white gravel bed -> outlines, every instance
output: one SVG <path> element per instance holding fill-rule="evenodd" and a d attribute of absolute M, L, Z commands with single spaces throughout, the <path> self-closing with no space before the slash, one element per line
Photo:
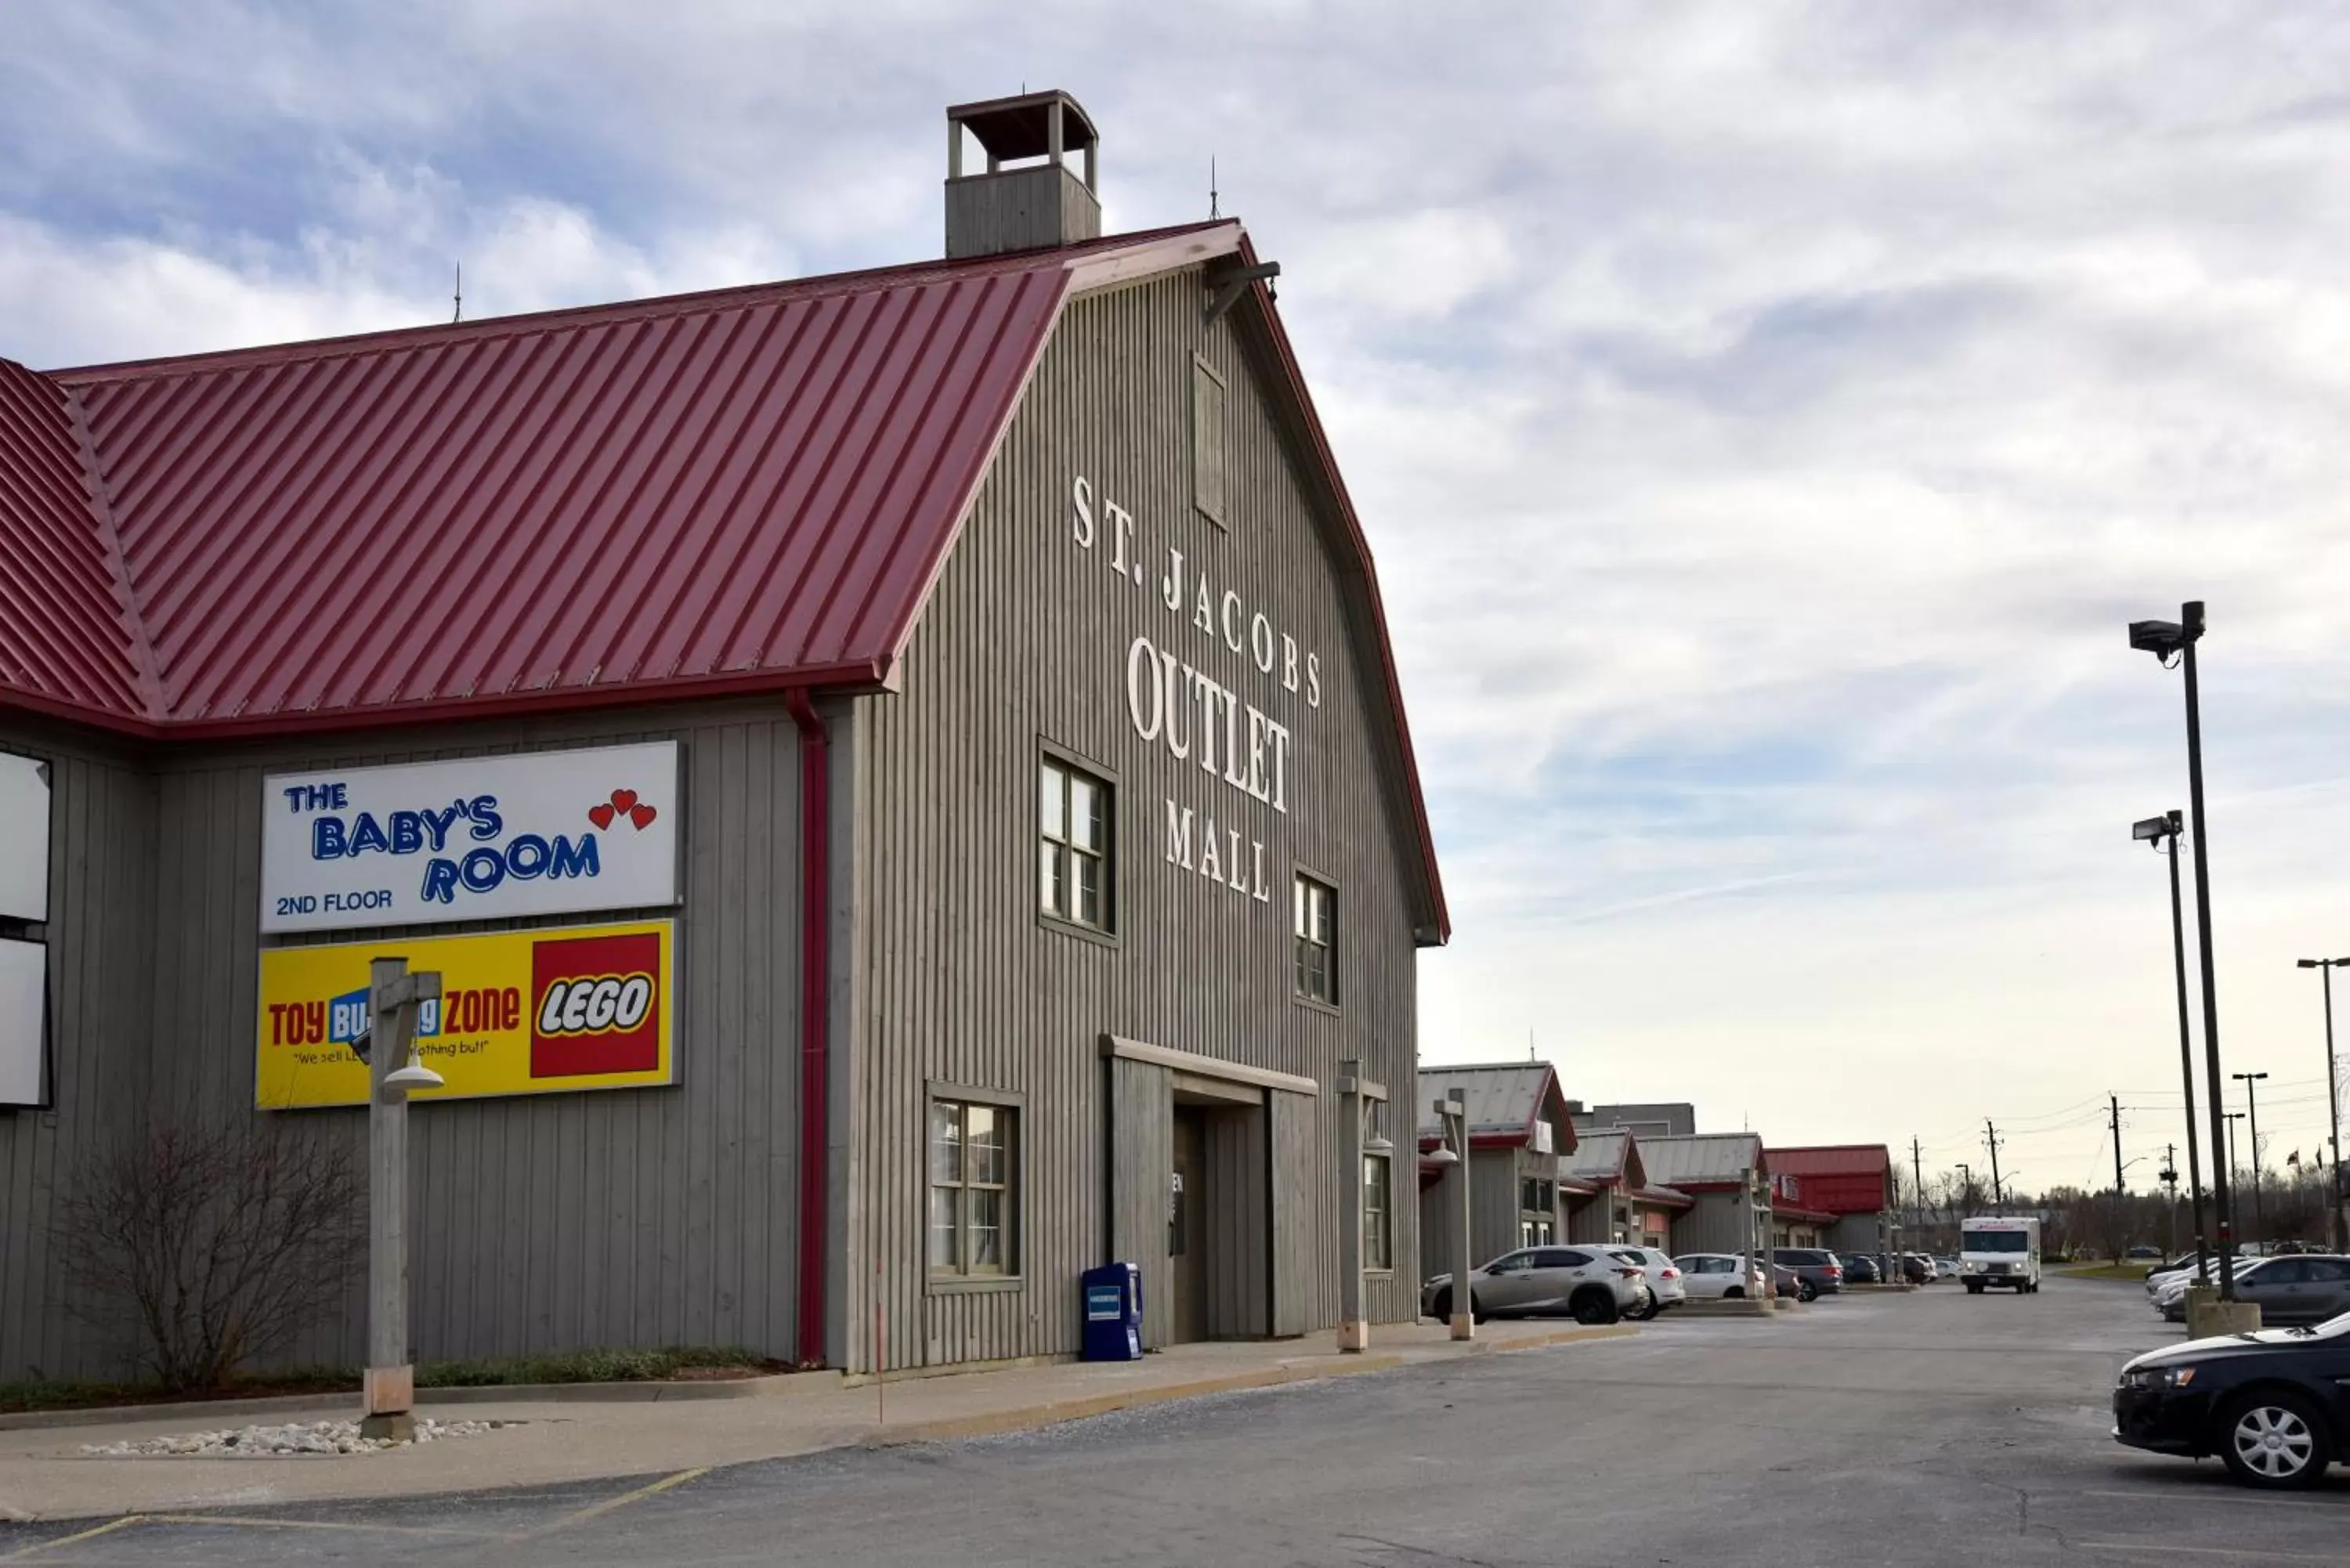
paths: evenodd
<path fill-rule="evenodd" d="M 407 1445 L 397 1440 L 362 1438 L 357 1420 L 325 1420 L 314 1422 L 254 1426 L 168 1435 L 141 1440 L 82 1445 L 82 1453 L 94 1457 L 289 1457 L 366 1453 Z M 418 1417 L 413 1441 L 419 1443 L 473 1437 L 519 1423 L 506 1420 L 442 1420 Z"/>

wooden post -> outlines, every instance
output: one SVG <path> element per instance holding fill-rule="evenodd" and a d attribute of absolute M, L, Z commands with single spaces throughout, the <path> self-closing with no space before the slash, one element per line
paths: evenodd
<path fill-rule="evenodd" d="M 1347 1134 L 1345 1143 L 1347 1163 L 1341 1185 L 1342 1212 L 1339 1218 L 1340 1278 L 1337 1347 L 1341 1352 L 1358 1353 L 1369 1348 L 1364 1302 L 1364 1262 L 1363 1105 L 1360 1059 L 1350 1058 L 1340 1061 L 1338 1081 L 1340 1122 Z"/>
<path fill-rule="evenodd" d="M 1448 1138 L 1459 1157 L 1451 1173 L 1454 1232 L 1452 1239 L 1452 1312 L 1449 1336 L 1457 1342 L 1474 1339 L 1474 1306 L 1470 1277 L 1471 1267 L 1470 1165 L 1471 1153 L 1469 1129 L 1465 1113 L 1465 1091 L 1456 1086 L 1438 1106 Z"/>
<path fill-rule="evenodd" d="M 408 1326 L 409 1253 L 407 1229 L 407 1088 L 387 1080 L 407 1063 L 416 1031 L 419 1001 L 439 998 L 441 978 L 437 971 L 410 976 L 404 957 L 378 958 L 371 961 L 371 1021 L 369 1134 L 369 1212 L 368 1363 L 363 1380 L 362 1435 L 373 1438 L 411 1439 L 414 1434 L 413 1375 Z"/>

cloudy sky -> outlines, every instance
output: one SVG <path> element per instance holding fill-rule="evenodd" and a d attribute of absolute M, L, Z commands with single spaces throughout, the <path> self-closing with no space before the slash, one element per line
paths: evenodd
<path fill-rule="evenodd" d="M 1752 1125 L 1775 1142 L 1922 1139 L 1929 1174 L 1981 1157 L 1981 1118 L 1999 1117 L 2024 1186 L 2111 1178 L 2103 1096 L 2118 1090 L 2134 1187 L 2180 1128 L 2163 864 L 2127 838 L 2130 820 L 2186 803 L 2179 676 L 2126 649 L 2124 623 L 2202 597 L 2218 982 L 2230 1070 L 2266 1070 L 2272 1157 L 2313 1150 L 2326 1114 L 2317 986 L 2292 960 L 2350 950 L 2350 5 L 1906 4 L 1134 6 L 445 0 L 369 7 L 224 0 L 16 0 L 0 68 L 0 353 L 42 368 L 442 319 L 457 259 L 473 316 L 902 261 L 937 254 L 943 104 L 1055 84 L 1076 91 L 1101 125 L 1110 227 L 1204 217 L 1211 156 L 1224 203 L 1284 267 L 1281 302 L 1378 549 L 1460 935 L 1423 962 L 1422 1049 L 1438 1061 L 1544 1054 L 1585 1099 L 1694 1098 L 1706 1126 Z"/>

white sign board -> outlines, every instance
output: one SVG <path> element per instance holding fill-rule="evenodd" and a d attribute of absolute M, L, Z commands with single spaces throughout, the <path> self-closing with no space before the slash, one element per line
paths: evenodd
<path fill-rule="evenodd" d="M 0 918 L 34 922 L 46 922 L 50 838 L 50 793 L 45 766 L 33 758 L 0 752 Z"/>
<path fill-rule="evenodd" d="M 261 929 L 265 932 L 323 930 L 670 906 L 677 902 L 679 756 L 674 742 L 267 776 L 265 780 Z"/>
<path fill-rule="evenodd" d="M 42 944 L 13 940 L 0 940 L 0 1105 L 34 1106 L 44 1104 L 43 1088 L 45 1000 L 47 950 Z"/>

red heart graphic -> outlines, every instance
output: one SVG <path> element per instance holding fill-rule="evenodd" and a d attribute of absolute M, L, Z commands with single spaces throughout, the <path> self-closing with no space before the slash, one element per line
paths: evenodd
<path fill-rule="evenodd" d="M 614 791 L 610 798 L 611 805 L 617 812 L 628 813 L 637 805 L 639 798 L 637 792 L 625 789 Z"/>
<path fill-rule="evenodd" d="M 615 816 L 614 807 L 608 804 L 600 804 L 588 809 L 588 815 L 594 825 L 600 829 L 608 829 L 612 826 Z"/>
<path fill-rule="evenodd" d="M 629 813 L 630 819 L 635 828 L 641 830 L 650 825 L 657 817 L 656 809 L 650 805 L 641 804 L 633 807 Z"/>

